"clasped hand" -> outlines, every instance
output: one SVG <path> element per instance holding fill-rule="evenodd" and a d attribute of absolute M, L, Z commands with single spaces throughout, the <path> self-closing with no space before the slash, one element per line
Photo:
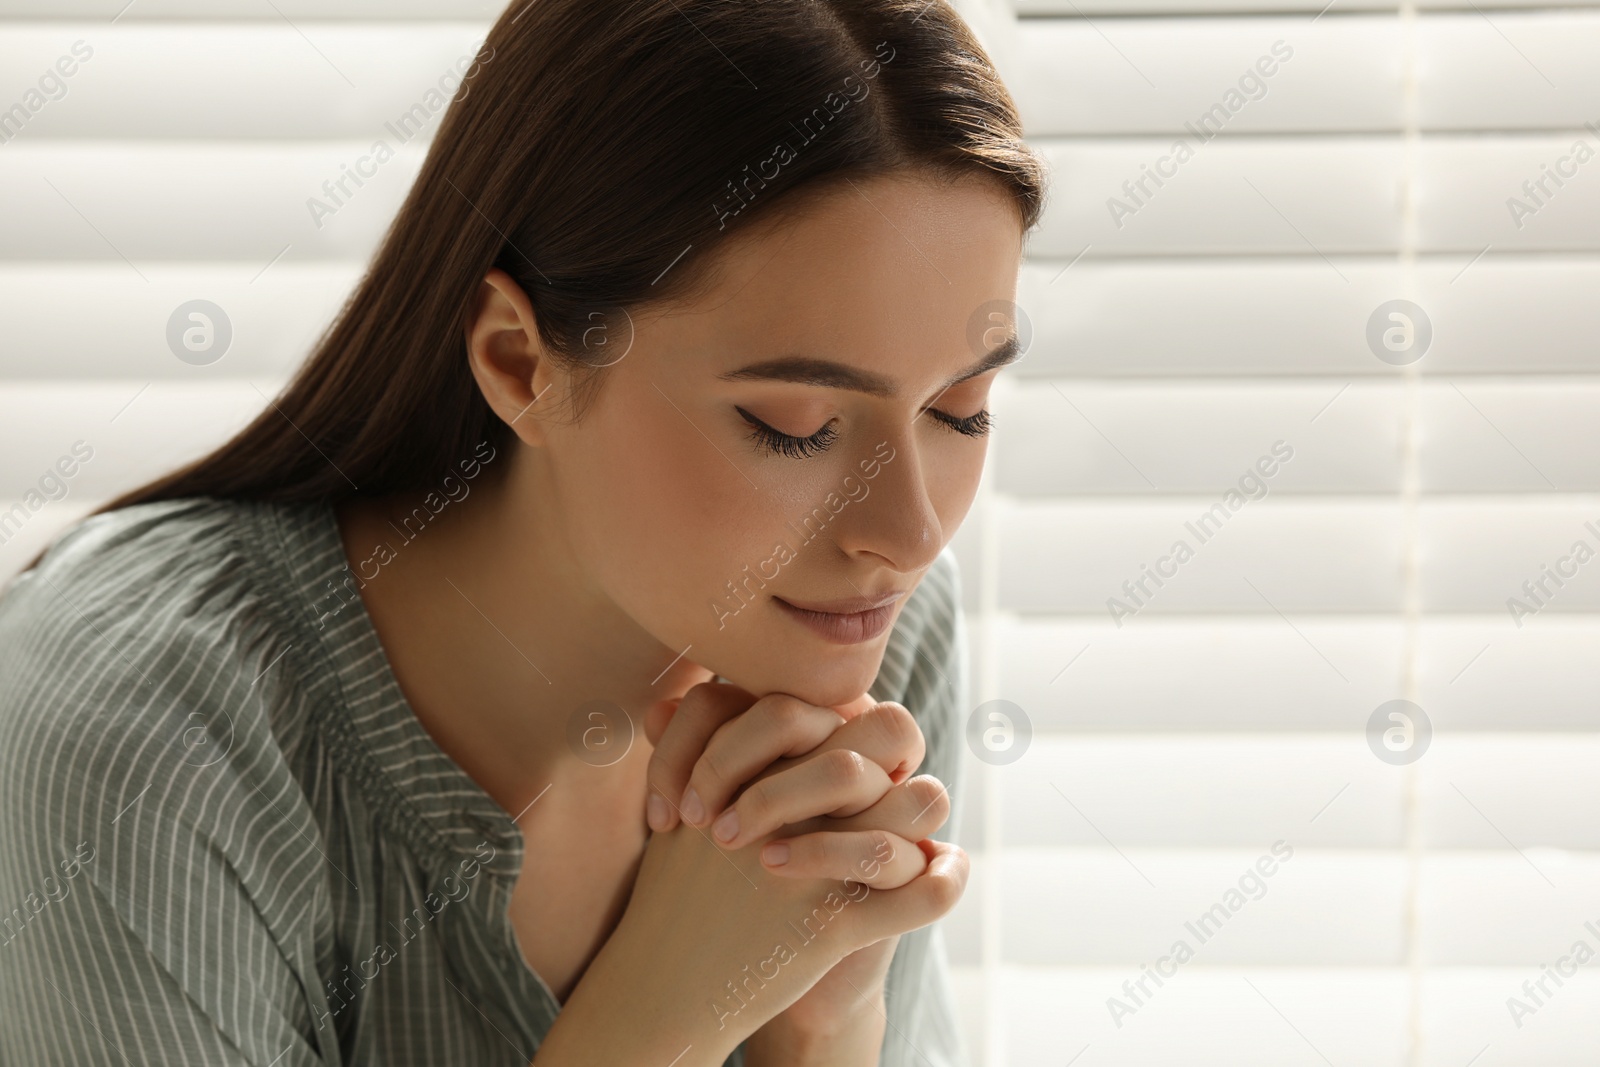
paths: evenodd
<path fill-rule="evenodd" d="M 864 881 L 876 890 L 898 888 L 924 872 L 931 858 L 915 845 L 944 824 L 951 808 L 945 785 L 931 775 L 910 776 L 925 756 L 924 738 L 911 713 L 899 703 L 875 701 L 867 695 L 839 708 L 818 707 L 783 693 L 757 698 L 729 683 L 702 683 L 679 701 L 661 702 L 648 713 L 644 729 L 656 748 L 650 764 L 649 824 L 661 833 L 683 822 L 708 831 L 724 848 L 737 849 L 770 835 L 759 854 L 766 869 L 788 877 Z"/>
<path fill-rule="evenodd" d="M 681 700 L 658 704 L 646 718 L 646 732 L 656 749 L 650 765 L 649 823 L 659 834 L 684 823 L 710 834 L 723 849 L 740 849 L 760 842 L 759 859 L 766 871 L 790 879 L 826 880 L 837 891 L 895 890 L 925 876 L 924 901 L 905 900 L 895 932 L 849 953 L 762 1029 L 812 1039 L 838 1030 L 851 1016 L 882 1011 L 883 982 L 901 933 L 939 917 L 959 898 L 967 877 L 967 858 L 958 847 L 928 838 L 946 822 L 952 805 L 945 785 L 932 775 L 911 776 L 925 756 L 925 740 L 912 714 L 899 703 L 874 701 L 868 694 L 837 708 L 819 707 L 783 693 L 757 698 L 736 686 L 710 682 L 694 688 Z M 920 910 L 933 902 L 936 914 Z"/>
<path fill-rule="evenodd" d="M 876 1064 L 884 1029 L 884 979 L 900 935 L 939 919 L 957 903 L 968 879 L 968 859 L 959 847 L 927 837 L 947 820 L 951 804 L 944 784 L 929 775 L 910 776 L 925 755 L 921 731 L 904 706 L 863 697 L 837 708 L 818 707 L 781 693 L 758 698 L 732 684 L 707 682 L 647 712 L 644 732 L 656 747 L 649 766 L 651 833 L 623 916 L 567 1001 L 539 1049 L 538 1067 L 618 1063 L 673 1063 L 677 1067 L 718 1067 L 744 1041 L 748 1063 Z"/>

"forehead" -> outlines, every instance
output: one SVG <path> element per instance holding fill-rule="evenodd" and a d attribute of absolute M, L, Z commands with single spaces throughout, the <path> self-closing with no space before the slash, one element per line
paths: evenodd
<path fill-rule="evenodd" d="M 797 355 L 852 363 L 908 383 L 947 377 L 988 352 L 972 340 L 971 321 L 994 301 L 1013 301 L 1021 252 L 1021 223 L 1014 206 L 998 182 L 969 178 L 953 184 L 899 177 L 851 179 L 731 238 L 719 251 L 707 290 L 679 309 L 677 326 L 717 373 L 762 358 Z"/>

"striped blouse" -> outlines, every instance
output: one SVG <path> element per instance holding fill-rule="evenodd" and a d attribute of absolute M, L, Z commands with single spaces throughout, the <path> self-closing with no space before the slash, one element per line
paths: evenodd
<path fill-rule="evenodd" d="M 408 707 L 359 598 L 330 614 L 329 594 L 346 586 L 346 560 L 332 506 L 191 498 L 123 508 L 76 523 L 0 594 L 0 1066 L 155 1064 L 230 1067 L 528 1065 L 561 1006 L 520 952 L 507 909 L 522 863 L 523 837 L 511 817 L 435 743 Z M 963 794 L 957 775 L 967 669 L 954 557 L 947 548 L 906 603 L 871 691 L 913 711 L 928 741 L 922 768 L 948 784 L 957 810 L 938 836 L 951 837 Z M 964 1065 L 942 940 L 935 925 L 903 936 L 888 974 L 883 1065 Z"/>

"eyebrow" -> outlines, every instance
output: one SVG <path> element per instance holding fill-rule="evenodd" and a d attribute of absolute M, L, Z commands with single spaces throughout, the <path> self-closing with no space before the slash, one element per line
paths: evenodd
<path fill-rule="evenodd" d="M 897 393 L 892 380 L 879 374 L 837 362 L 801 356 L 786 356 L 756 363 L 718 375 L 719 379 L 729 381 L 760 380 L 780 381 L 860 392 L 877 397 L 893 397 Z M 1012 336 L 991 351 L 976 363 L 941 385 L 941 392 L 988 371 L 1017 361 L 1022 355 L 1019 338 Z"/>

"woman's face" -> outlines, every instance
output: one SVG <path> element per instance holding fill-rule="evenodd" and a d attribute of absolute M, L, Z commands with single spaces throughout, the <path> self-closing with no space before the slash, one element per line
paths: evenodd
<path fill-rule="evenodd" d="M 1009 337 L 1023 234 L 1015 211 L 998 185 L 980 179 L 949 187 L 899 177 L 855 181 L 815 202 L 785 225 L 761 225 L 724 245 L 713 290 L 692 302 L 633 312 L 627 354 L 603 370 L 595 401 L 579 421 L 541 420 L 549 504 L 585 577 L 663 645 L 758 695 L 782 691 L 819 705 L 843 704 L 865 691 L 877 673 L 894 618 L 969 511 L 987 450 L 982 415 L 999 360 L 984 358 Z M 875 621 L 838 602 L 902 593 Z M 787 604 L 834 609 L 833 617 L 796 612 Z"/>

